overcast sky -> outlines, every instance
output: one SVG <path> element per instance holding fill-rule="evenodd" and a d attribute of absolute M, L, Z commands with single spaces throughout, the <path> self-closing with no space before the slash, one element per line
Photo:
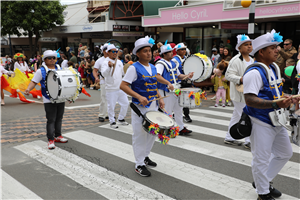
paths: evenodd
<path fill-rule="evenodd" d="M 86 0 L 60 0 L 62 5 L 68 5 L 77 3 L 86 2 L 88 1 Z"/>

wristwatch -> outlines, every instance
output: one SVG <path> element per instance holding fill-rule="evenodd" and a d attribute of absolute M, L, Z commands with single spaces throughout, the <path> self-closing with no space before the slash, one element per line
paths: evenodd
<path fill-rule="evenodd" d="M 273 110 L 274 109 L 278 109 L 279 107 L 276 102 L 273 102 L 272 105 Z"/>

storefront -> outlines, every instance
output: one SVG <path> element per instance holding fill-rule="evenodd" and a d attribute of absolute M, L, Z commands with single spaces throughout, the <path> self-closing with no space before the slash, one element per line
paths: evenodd
<path fill-rule="evenodd" d="M 233 5 L 231 6 L 222 1 L 189 5 L 184 6 L 164 8 L 159 9 L 159 13 L 158 15 L 142 17 L 142 25 L 145 27 L 184 27 L 184 35 L 183 40 L 187 42 L 187 43 L 193 54 L 203 49 L 207 55 L 210 56 L 212 47 L 218 47 L 222 44 L 229 47 L 233 52 L 236 44 L 236 36 L 239 34 L 247 34 L 248 26 L 249 8 L 244 8 L 240 6 Z M 270 31 L 274 29 L 279 32 L 284 36 L 284 39 L 291 38 L 294 42 L 294 46 L 300 45 L 300 1 L 291 0 L 291 1 L 257 4 L 255 10 L 255 37 Z"/>

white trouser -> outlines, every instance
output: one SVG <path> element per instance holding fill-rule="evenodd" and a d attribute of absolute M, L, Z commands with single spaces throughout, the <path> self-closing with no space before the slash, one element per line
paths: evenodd
<path fill-rule="evenodd" d="M 252 172 L 253 176 L 256 186 L 256 192 L 259 194 L 269 194 L 269 182 L 272 181 L 279 172 L 288 161 L 292 157 L 293 153 L 290 141 L 287 130 L 283 127 L 263 126 L 259 124 L 252 121 L 252 129 L 250 138 L 251 142 L 251 151 L 253 156 L 252 165 Z"/>
<path fill-rule="evenodd" d="M 108 109 L 109 122 L 111 123 L 115 122 L 115 117 L 114 119 L 115 113 L 114 111 L 116 103 L 118 102 L 120 105 L 121 106 L 120 111 L 118 118 L 118 120 L 123 120 L 125 117 L 126 116 L 129 103 L 126 93 L 125 94 L 122 90 L 112 91 L 106 90 L 107 109 Z"/>
<path fill-rule="evenodd" d="M 232 117 L 229 124 L 228 131 L 226 134 L 225 139 L 226 140 L 230 141 L 234 141 L 235 139 L 231 137 L 230 133 L 229 132 L 230 132 L 230 128 L 240 120 L 243 110 L 243 109 L 246 105 L 245 103 L 241 102 L 232 101 L 233 105 L 234 103 L 234 108 L 233 112 Z M 245 138 L 245 143 L 249 143 L 250 142 L 250 138 L 248 137 Z"/>
<path fill-rule="evenodd" d="M 105 84 L 100 84 L 100 100 L 99 113 L 98 117 L 100 117 L 104 118 L 108 116 L 107 109 L 106 93 Z"/>
<path fill-rule="evenodd" d="M 150 134 L 145 131 L 142 126 L 143 118 L 138 116 L 132 109 L 131 111 L 131 121 L 133 132 L 132 139 L 132 143 L 135 159 L 135 167 L 136 167 L 140 165 L 145 165 L 144 160 L 149 155 L 155 141 L 156 136 Z M 143 115 L 147 112 L 152 110 L 157 111 L 158 108 L 155 101 L 153 102 L 152 102 L 149 108 L 145 108 L 140 106 L 137 106 Z"/>
<path fill-rule="evenodd" d="M 184 128 L 183 117 L 182 115 L 183 111 L 183 107 L 180 107 L 178 100 L 178 96 L 177 98 L 174 93 L 171 93 L 165 92 L 165 94 L 163 90 L 159 90 L 160 95 L 163 96 L 170 96 L 163 99 L 165 104 L 165 108 L 169 115 L 173 115 L 172 114 L 173 111 L 175 115 L 175 121 L 176 123 L 179 127 L 179 131 L 180 131 Z"/>

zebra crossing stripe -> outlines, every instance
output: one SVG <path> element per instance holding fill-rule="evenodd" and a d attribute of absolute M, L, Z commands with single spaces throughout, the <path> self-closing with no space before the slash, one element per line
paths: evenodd
<path fill-rule="evenodd" d="M 202 115 L 208 114 L 221 117 L 226 117 L 230 118 L 232 117 L 232 113 L 227 113 L 219 111 L 206 109 L 193 109 L 195 110 L 190 110 L 191 113 L 197 113 L 204 114 Z"/>
<path fill-rule="evenodd" d="M 257 198 L 257 195 L 252 187 L 250 183 L 228 176 L 199 167 L 174 159 L 154 153 L 151 153 L 151 159 L 158 162 L 158 166 L 150 170 L 157 171 L 167 175 L 178 179 L 213 192 L 231 199 L 252 199 Z M 121 158 L 129 161 L 134 163 L 134 157 L 133 153 L 132 146 L 115 140 L 85 131 L 76 131 L 63 134 L 67 137 L 78 142 L 108 153 Z M 284 195 L 281 199 L 295 199 L 297 198 L 288 195 Z"/>
<path fill-rule="evenodd" d="M 217 109 L 228 110 L 233 111 L 234 110 L 234 106 L 228 107 L 229 106 L 225 107 L 222 107 L 218 106 L 220 107 L 209 106 L 210 109 Z"/>
<path fill-rule="evenodd" d="M 27 143 L 14 147 L 34 159 L 59 172 L 80 184 L 89 189 L 103 196 L 108 199 L 140 199 L 146 196 L 150 199 L 171 199 L 171 198 L 161 193 L 139 183 L 115 173 L 93 163 L 89 162 L 78 156 L 56 147 L 55 150 L 49 151 L 47 148 L 47 143 L 40 140 L 39 140 Z M 94 139 L 90 137 L 89 140 L 91 141 Z"/>
<path fill-rule="evenodd" d="M 191 119 L 194 120 L 202 122 L 211 123 L 215 124 L 217 120 L 217 124 L 220 125 L 229 126 L 229 122 L 231 121 L 227 120 L 224 120 L 220 119 L 212 118 L 205 116 L 190 115 Z"/>
<path fill-rule="evenodd" d="M 1 189 L 2 195 L 1 199 L 43 199 L 37 195 L 22 184 L 1 169 L 2 185 Z"/>
<path fill-rule="evenodd" d="M 251 167 L 252 157 L 251 152 L 241 150 L 232 148 L 211 143 L 199 140 L 197 140 L 179 136 L 169 141 L 168 145 L 198 153 L 212 157 L 228 161 Z M 299 175 L 299 163 L 292 162 L 288 162 L 279 173 L 281 175 L 298 180 L 300 180 Z M 114 130 L 117 131 L 122 132 L 127 134 L 132 135 L 132 128 L 131 124 L 127 126 L 119 126 L 119 128 Z M 107 124 L 99 127 L 104 128 L 111 129 L 108 123 Z"/>

